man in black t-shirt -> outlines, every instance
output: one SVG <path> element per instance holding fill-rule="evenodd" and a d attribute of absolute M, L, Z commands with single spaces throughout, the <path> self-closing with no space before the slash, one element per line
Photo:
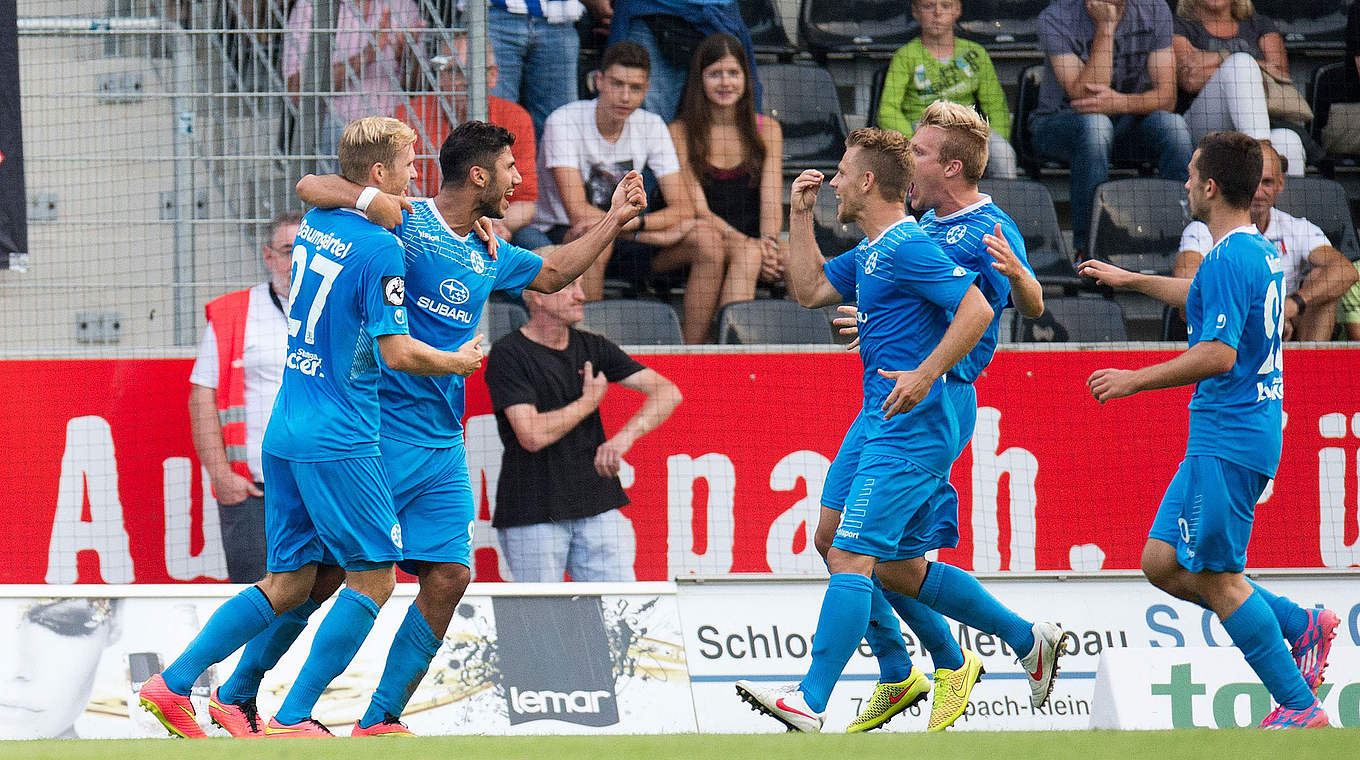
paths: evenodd
<path fill-rule="evenodd" d="M 554 294 L 523 293 L 531 321 L 493 344 L 486 375 L 504 451 L 493 520 L 514 581 L 561 582 L 565 571 L 576 581 L 633 581 L 634 534 L 630 522 L 616 511 L 629 502 L 618 477 L 626 453 L 637 440 L 667 419 L 682 399 L 678 388 L 667 378 L 635 361 L 609 340 L 571 327 L 583 318 L 584 291 L 578 281 Z M 646 401 L 621 430 L 607 439 L 598 409 L 610 381 L 646 394 Z"/>

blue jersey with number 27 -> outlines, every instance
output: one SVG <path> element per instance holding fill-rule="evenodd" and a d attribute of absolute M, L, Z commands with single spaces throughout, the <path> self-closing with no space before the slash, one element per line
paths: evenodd
<path fill-rule="evenodd" d="M 408 333 L 404 293 L 404 268 L 401 245 L 395 236 L 351 209 L 311 210 L 303 217 L 293 248 L 288 324 L 288 350 L 282 382 L 262 445 L 266 453 L 293 461 L 323 461 L 379 456 L 379 354 L 376 340 L 380 335 Z"/>
<path fill-rule="evenodd" d="M 1236 349 L 1236 361 L 1228 372 L 1202 380 L 1197 385 L 1191 401 L 1187 455 L 1215 456 L 1273 478 L 1282 450 L 1282 339 L 1283 267 L 1277 249 L 1251 225 L 1233 229 L 1213 246 L 1205 257 L 1191 285 L 1186 302 L 1189 346 L 1213 339 Z"/>

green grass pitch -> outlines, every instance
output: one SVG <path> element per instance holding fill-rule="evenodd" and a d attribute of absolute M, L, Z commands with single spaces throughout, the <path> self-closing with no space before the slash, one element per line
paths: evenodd
<path fill-rule="evenodd" d="M 733 735 L 371 738 L 367 739 L 246 741 L 226 739 L 195 740 L 73 740 L 0 743 L 0 756 L 7 760 L 38 758 L 57 760 L 217 760 L 310 760 L 377 759 L 387 756 L 410 760 L 737 760 L 827 760 L 831 758 L 922 758 L 926 760 L 1024 760 L 1131 760 L 1135 758 L 1225 760 L 1356 757 L 1360 750 L 1360 729 L 1343 729 L 1273 732 L 1246 730 L 1192 730 L 1157 732 L 962 732 L 939 735 L 911 734 L 823 735 Z"/>

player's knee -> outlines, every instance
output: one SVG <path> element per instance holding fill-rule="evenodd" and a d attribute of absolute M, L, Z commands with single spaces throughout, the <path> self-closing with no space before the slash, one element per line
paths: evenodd
<path fill-rule="evenodd" d="M 310 594 L 311 600 L 318 604 L 323 603 L 333 595 L 344 581 L 345 575 L 343 568 L 331 565 L 322 565 L 317 567 L 316 576 Z"/>
<path fill-rule="evenodd" d="M 281 614 L 297 607 L 303 603 L 307 598 L 312 586 L 310 577 L 303 577 L 295 573 L 285 573 L 277 574 L 271 573 L 256 586 L 266 595 L 276 615 Z"/>
<path fill-rule="evenodd" d="M 1164 590 L 1172 583 L 1178 567 L 1173 556 L 1168 563 L 1167 557 L 1155 547 L 1148 545 L 1144 550 L 1140 564 L 1141 569 L 1146 579 L 1155 586 Z"/>
<path fill-rule="evenodd" d="M 346 584 L 355 591 L 366 596 L 380 606 L 384 604 L 390 596 L 395 586 L 395 570 L 394 565 L 384 569 L 350 572 L 346 574 Z"/>
<path fill-rule="evenodd" d="M 461 598 L 470 583 L 471 577 L 470 569 L 464 565 L 456 563 L 438 563 L 432 566 L 421 578 L 422 590 L 426 590 L 441 599 L 456 601 Z"/>

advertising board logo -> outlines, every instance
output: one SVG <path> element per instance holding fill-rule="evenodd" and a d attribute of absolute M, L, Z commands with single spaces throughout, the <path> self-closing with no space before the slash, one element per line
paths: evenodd
<path fill-rule="evenodd" d="M 620 722 L 616 698 L 614 665 L 600 597 L 584 597 L 497 597 L 492 599 L 501 674 L 509 721 L 511 726 L 539 720 L 554 720 L 594 727 L 612 726 Z M 547 653 L 569 651 L 572 657 L 553 657 Z"/>
<path fill-rule="evenodd" d="M 460 305 L 467 302 L 470 297 L 470 292 L 468 288 L 458 280 L 450 278 L 445 280 L 440 284 L 439 288 L 441 296 L 447 301 L 455 305 Z"/>

